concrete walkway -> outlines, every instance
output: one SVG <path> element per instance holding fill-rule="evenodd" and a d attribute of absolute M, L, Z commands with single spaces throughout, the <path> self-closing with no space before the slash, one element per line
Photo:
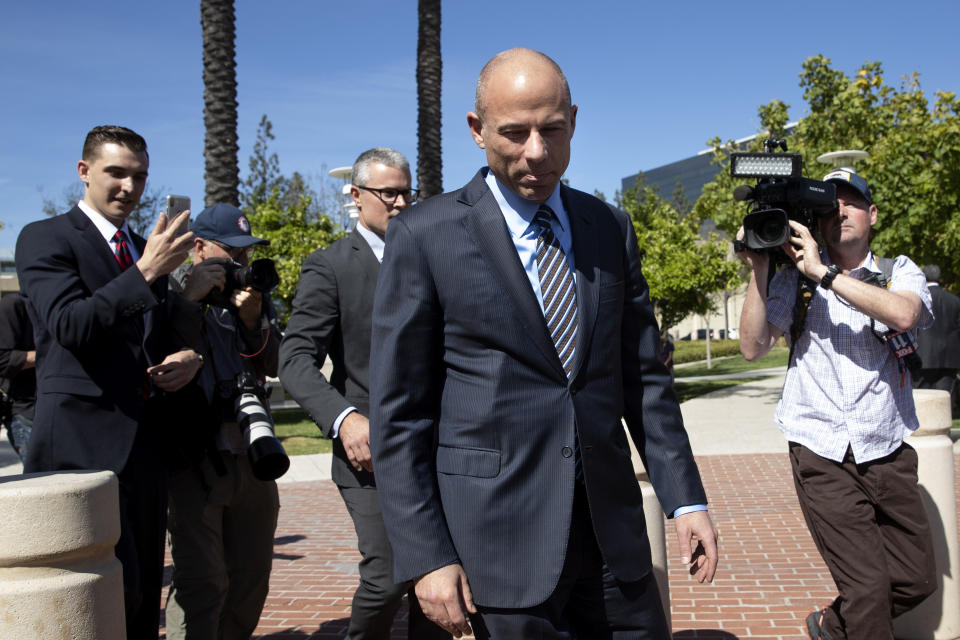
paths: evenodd
<path fill-rule="evenodd" d="M 787 445 L 773 418 L 783 384 L 783 368 L 772 370 L 776 375 L 752 382 L 724 388 L 682 403 L 681 408 L 693 452 L 696 457 L 723 454 L 787 453 Z M 734 377 L 746 377 L 740 374 L 725 374 L 711 379 L 730 379 Z M 753 371 L 749 377 L 761 377 L 760 371 Z"/>

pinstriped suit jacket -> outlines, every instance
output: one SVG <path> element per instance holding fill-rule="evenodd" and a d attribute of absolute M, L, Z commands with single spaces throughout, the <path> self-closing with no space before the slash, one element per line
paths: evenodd
<path fill-rule="evenodd" d="M 665 511 L 706 501 L 667 371 L 658 360 L 658 331 L 641 269 L 635 235 L 627 215 L 586 194 L 564 187 L 561 192 L 570 215 L 580 320 L 574 372 L 568 382 L 500 211 L 480 172 L 465 188 L 422 202 L 391 222 L 374 305 L 371 357 L 372 446 L 384 518 L 395 552 L 395 580 L 408 580 L 455 561 L 464 565 L 476 603 L 496 607 L 530 607 L 545 601 L 556 587 L 565 556 L 574 494 L 574 431 L 579 431 L 585 480 L 594 528 L 606 562 L 617 579 L 634 582 L 649 573 L 651 564 L 641 500 L 620 418 L 624 416 Z"/>

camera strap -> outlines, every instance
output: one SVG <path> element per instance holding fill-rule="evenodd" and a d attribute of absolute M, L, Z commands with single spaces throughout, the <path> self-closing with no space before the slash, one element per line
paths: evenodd
<path fill-rule="evenodd" d="M 922 362 L 917 352 L 918 346 L 914 333 L 910 331 L 896 331 L 892 329 L 883 334 L 877 331 L 875 319 L 871 318 L 871 330 L 875 337 L 888 346 L 896 358 L 901 375 L 900 387 L 904 387 L 906 370 L 908 369 L 914 372 L 922 367 Z M 889 289 L 891 282 L 891 277 L 893 265 L 893 260 L 888 258 L 878 258 L 881 274 L 873 274 L 867 282 Z"/>
<path fill-rule="evenodd" d="M 911 332 L 898 332 L 891 330 L 883 335 L 876 330 L 876 321 L 871 317 L 871 330 L 875 337 L 889 347 L 896 357 L 901 375 L 901 388 L 905 382 L 905 372 L 907 367 L 912 369 L 918 366 L 919 357 L 916 355 L 917 343 Z M 793 357 L 797 342 L 805 327 L 806 314 L 814 292 L 818 284 L 799 273 L 798 277 L 797 290 L 793 312 L 793 321 L 790 328 L 791 341 L 788 366 L 793 363 Z M 890 289 L 894 260 L 890 258 L 876 257 L 880 273 L 874 273 L 864 282 L 880 287 Z"/>

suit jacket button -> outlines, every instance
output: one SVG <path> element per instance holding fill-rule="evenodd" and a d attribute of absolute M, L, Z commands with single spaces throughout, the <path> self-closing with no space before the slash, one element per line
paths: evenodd
<path fill-rule="evenodd" d="M 569 458 L 573 455 L 573 451 L 570 447 L 566 446 L 564 446 L 561 451 L 562 456 L 565 458 Z"/>

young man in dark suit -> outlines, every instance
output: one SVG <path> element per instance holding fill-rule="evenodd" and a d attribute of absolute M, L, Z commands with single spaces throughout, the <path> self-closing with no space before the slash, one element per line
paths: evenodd
<path fill-rule="evenodd" d="M 466 116 L 472 135 L 490 163 L 465 188 L 425 201 L 392 223 L 375 299 L 371 354 L 371 435 L 385 521 L 395 552 L 395 579 L 413 580 L 425 614 L 456 635 L 470 632 L 469 612 L 478 638 L 667 638 L 668 631 L 653 574 L 640 493 L 621 421 L 624 417 L 666 514 L 674 516 L 682 555 L 700 581 L 712 581 L 717 561 L 716 537 L 668 372 L 659 360 L 659 335 L 630 218 L 596 198 L 559 184 L 568 163 L 577 112 L 561 69 L 550 58 L 534 50 L 514 49 L 496 56 L 483 68 L 477 86 L 476 111 Z"/>
<path fill-rule="evenodd" d="M 393 556 L 384 528 L 369 446 L 369 384 L 370 330 L 374 291 L 383 254 L 385 234 L 390 221 L 416 200 L 416 191 L 410 188 L 411 178 L 408 160 L 399 152 L 386 148 L 373 148 L 360 155 L 353 166 L 351 193 L 359 215 L 355 231 L 327 248 L 313 253 L 304 262 L 291 316 L 281 345 L 279 377 L 283 386 L 333 442 L 332 480 L 336 483 L 354 523 L 363 560 L 360 564 L 360 584 L 353 597 L 348 639 L 386 640 L 403 596 L 411 588 L 409 583 L 394 584 L 392 568 Z M 424 618 L 414 597 L 410 598 L 409 638 L 450 638 L 447 634 Z M 320 371 L 328 354 L 334 365 L 330 381 Z"/>
<path fill-rule="evenodd" d="M 177 235 L 177 229 L 190 216 L 187 210 L 168 222 L 163 213 L 147 240 L 132 232 L 126 220 L 140 200 L 147 177 L 149 162 L 145 140 L 133 131 L 118 126 L 101 126 L 89 131 L 77 172 L 85 187 L 83 201 L 63 215 L 29 224 L 19 235 L 16 250 L 19 281 L 35 331 L 37 358 L 37 402 L 28 455 L 23 469 L 26 473 L 67 470 L 111 470 L 119 476 L 121 534 L 115 551 L 123 566 L 127 638 L 157 638 L 163 562 L 166 502 L 165 473 L 157 453 L 162 425 L 145 425 L 145 402 L 159 391 L 174 391 L 191 381 L 203 362 L 193 350 L 176 350 L 174 344 L 191 344 L 188 335 L 176 340 L 172 326 L 177 298 L 167 296 L 167 274 L 185 260 L 193 234 Z"/>

